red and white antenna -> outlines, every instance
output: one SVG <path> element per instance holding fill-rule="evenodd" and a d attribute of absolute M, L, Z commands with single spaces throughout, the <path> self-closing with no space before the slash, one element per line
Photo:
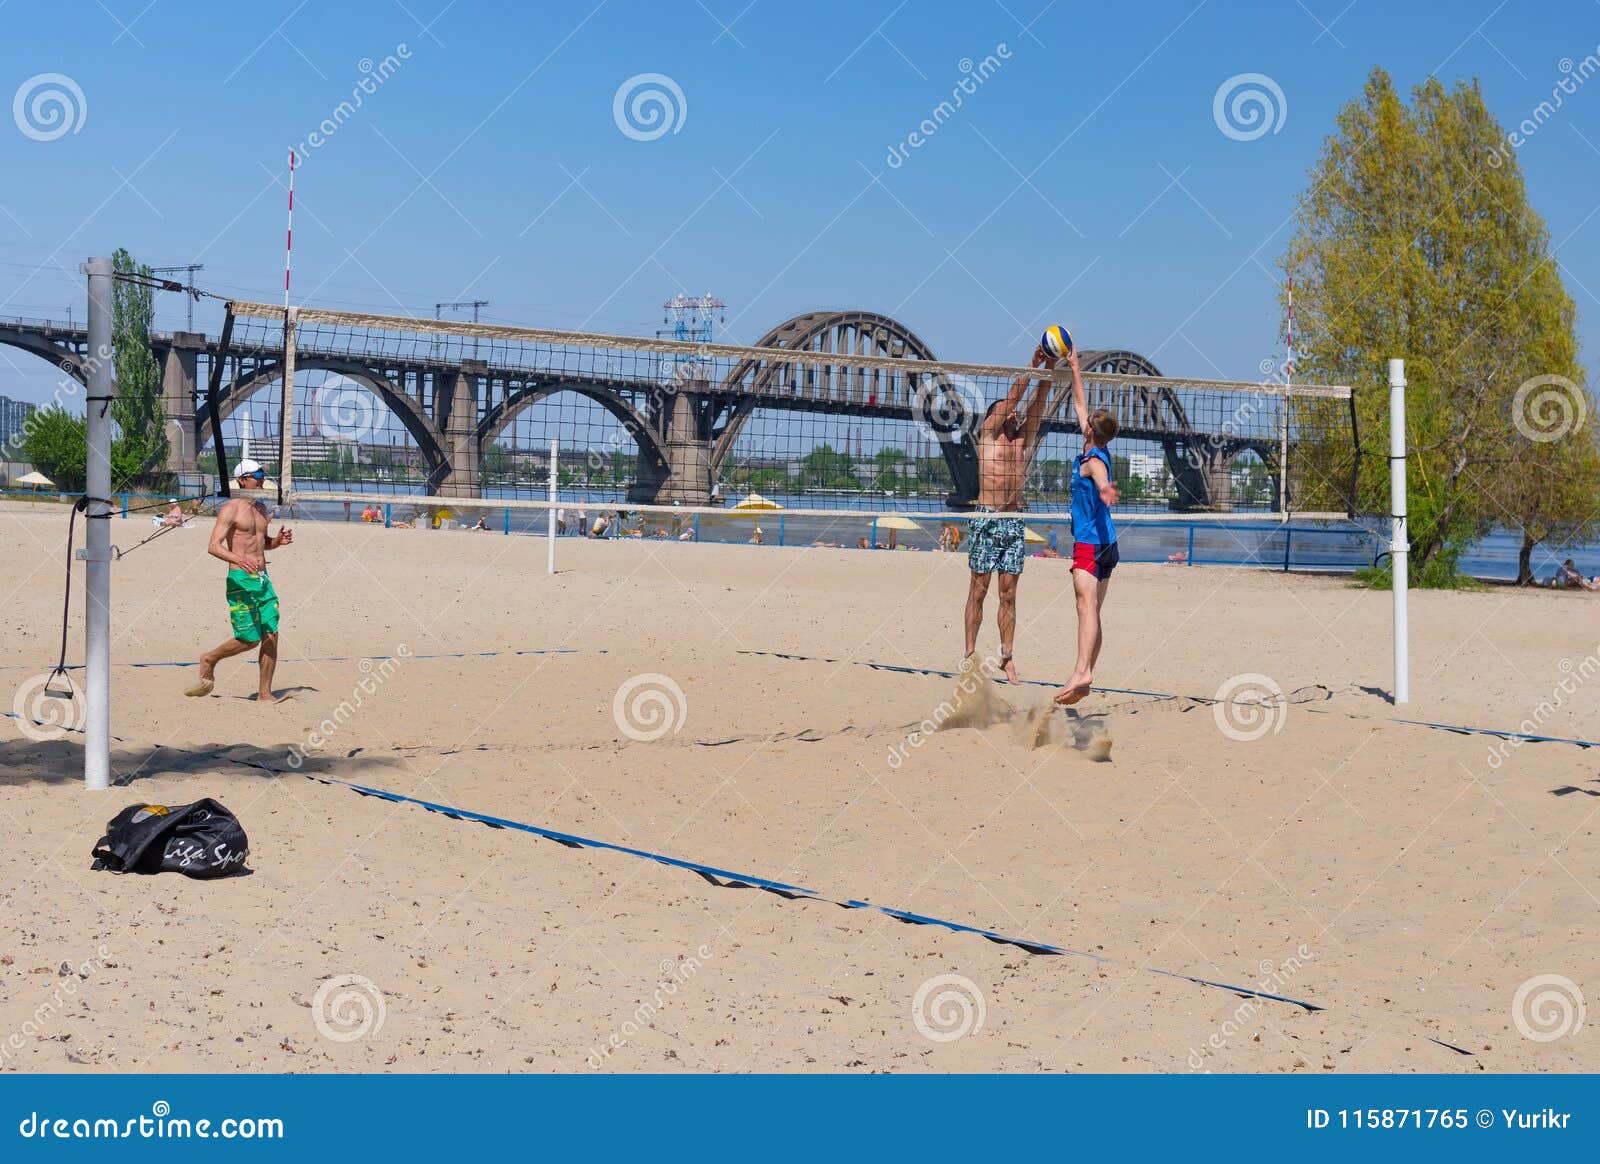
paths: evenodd
<path fill-rule="evenodd" d="M 284 292 L 284 305 L 287 313 L 290 303 L 290 282 L 292 251 L 292 231 L 294 176 L 297 165 L 297 157 L 292 147 L 289 153 L 288 205 L 288 215 L 286 233 L 286 250 Z"/>

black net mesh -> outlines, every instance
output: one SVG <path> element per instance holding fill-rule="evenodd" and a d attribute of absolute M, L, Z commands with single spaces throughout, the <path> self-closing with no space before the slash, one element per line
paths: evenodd
<path fill-rule="evenodd" d="M 645 510 L 643 536 L 681 536 L 670 512 L 651 516 L 651 507 L 721 508 L 758 493 L 780 509 L 840 511 L 840 518 L 783 518 L 785 540 L 855 542 L 873 532 L 850 515 L 964 510 L 978 497 L 977 429 L 987 409 L 1014 387 L 1005 370 L 931 364 L 909 358 L 915 345 L 870 316 L 796 336 L 788 352 L 704 345 L 657 351 L 607 338 L 444 325 L 320 311 L 296 323 L 294 397 L 285 421 L 282 388 L 285 329 L 281 312 L 238 315 L 221 377 L 222 430 L 232 461 L 245 453 L 290 477 L 296 502 L 341 492 L 378 502 L 395 497 L 440 499 L 466 511 L 547 499 L 552 441 L 557 447 L 558 504 L 576 509 Z M 1343 513 L 1349 510 L 1356 451 L 1348 398 L 1334 391 L 1123 375 L 1127 352 L 1082 354 L 1089 408 L 1109 411 L 1121 428 L 1110 448 L 1124 514 Z M 1025 380 L 1025 394 L 1046 393 L 1041 434 L 1026 476 L 1026 506 L 1042 516 L 1067 513 L 1076 457 L 1083 444 L 1063 368 L 1051 380 Z M 939 538 L 940 522 L 903 536 Z M 203 468 L 212 441 L 208 427 L 201 432 Z M 749 520 L 702 513 L 705 521 Z M 287 443 L 293 465 L 279 464 Z"/>

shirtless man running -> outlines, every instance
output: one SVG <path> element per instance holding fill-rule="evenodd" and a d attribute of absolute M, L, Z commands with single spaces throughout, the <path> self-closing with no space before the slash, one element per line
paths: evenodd
<path fill-rule="evenodd" d="M 266 471 L 256 462 L 246 458 L 236 466 L 236 484 L 246 495 L 234 497 L 221 507 L 206 551 L 230 565 L 225 584 L 233 636 L 200 656 L 198 681 L 184 692 L 189 697 L 209 696 L 214 687 L 216 666 L 220 660 L 250 651 L 259 645 L 259 703 L 275 703 L 289 697 L 275 695 L 271 689 L 278 653 L 279 602 L 266 571 L 265 551 L 292 544 L 292 531 L 283 525 L 275 536 L 268 533 L 269 518 L 263 503 L 248 494 L 262 489 Z"/>
<path fill-rule="evenodd" d="M 1030 377 L 1017 377 L 1006 397 L 990 406 L 978 431 L 979 491 L 977 509 L 983 514 L 1014 513 L 1023 509 L 1025 475 L 1040 429 L 1051 385 L 1049 380 L 1039 379 L 1030 400 L 1023 405 Z M 974 655 L 991 577 L 999 573 L 999 605 L 1000 663 L 1009 683 L 1019 682 L 1013 659 L 1017 583 L 1023 568 L 1026 531 L 1021 518 L 1012 516 L 977 516 L 970 523 L 969 566 L 971 574 L 965 612 L 965 645 L 968 658 Z M 1052 362 L 1042 348 L 1036 348 L 1029 367 L 1052 367 Z"/>

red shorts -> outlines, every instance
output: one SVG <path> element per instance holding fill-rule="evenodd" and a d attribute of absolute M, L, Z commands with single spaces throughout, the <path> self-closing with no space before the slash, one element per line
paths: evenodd
<path fill-rule="evenodd" d="M 1120 559 L 1117 542 L 1102 544 L 1075 542 L 1073 546 L 1072 561 L 1072 569 L 1086 571 L 1098 580 L 1108 580 Z"/>

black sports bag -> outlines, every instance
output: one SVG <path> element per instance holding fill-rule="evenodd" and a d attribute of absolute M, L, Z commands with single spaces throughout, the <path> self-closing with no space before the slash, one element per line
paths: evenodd
<path fill-rule="evenodd" d="M 237 818 L 216 800 L 203 799 L 184 806 L 143 804 L 129 805 L 108 822 L 107 831 L 93 849 L 93 869 L 117 872 L 155 873 L 173 871 L 204 879 L 226 876 L 243 870 L 248 856 L 248 839 Z"/>

